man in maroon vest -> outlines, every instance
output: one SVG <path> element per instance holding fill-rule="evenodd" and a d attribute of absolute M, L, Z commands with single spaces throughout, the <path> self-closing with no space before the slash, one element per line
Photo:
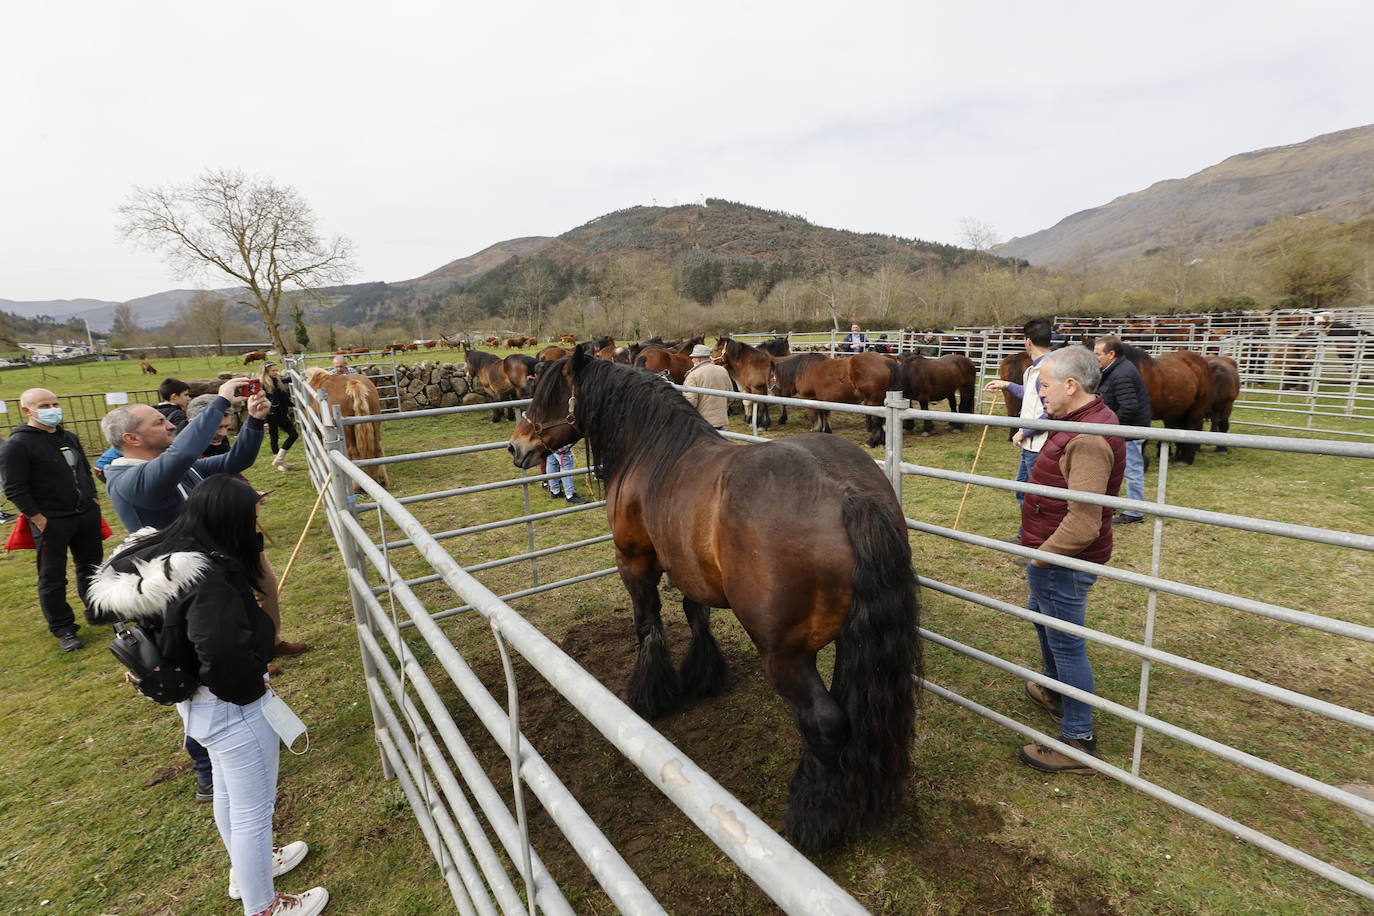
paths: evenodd
<path fill-rule="evenodd" d="M 1108 562 L 1112 553 L 1112 509 L 1086 503 L 1027 493 L 1022 506 L 1022 545 L 1099 564 Z M 1113 496 L 1118 495 L 1125 468 L 1125 446 L 1122 437 L 1051 431 L 1032 468 L 1029 483 Z M 1070 346 L 1050 354 L 1040 366 L 1040 391 L 1050 418 L 1065 421 L 1116 425 L 1119 420 L 1096 393 L 1101 374 L 1094 352 L 1081 346 Z M 1085 625 L 1087 595 L 1097 576 L 1035 559 L 1027 569 L 1030 610 L 1080 626 Z M 1084 638 L 1037 624 L 1045 675 L 1089 693 L 1095 689 Z M 1027 681 L 1025 692 L 1060 724 L 1061 742 L 1098 757 L 1090 705 Z M 1032 744 L 1020 749 L 1021 760 L 1045 772 L 1093 773 L 1091 768 L 1045 745 Z"/>

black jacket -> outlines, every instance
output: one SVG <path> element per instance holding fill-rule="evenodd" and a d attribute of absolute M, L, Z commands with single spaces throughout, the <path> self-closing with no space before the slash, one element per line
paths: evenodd
<path fill-rule="evenodd" d="M 183 409 L 169 402 L 164 402 L 154 405 L 154 408 L 165 416 L 174 426 L 179 433 L 188 424 L 189 420 L 187 415 Z"/>
<path fill-rule="evenodd" d="M 1116 414 L 1122 426 L 1148 426 L 1153 418 L 1149 393 L 1144 381 L 1135 365 L 1123 356 L 1119 356 L 1103 371 L 1097 392 L 1109 408 Z"/>
<path fill-rule="evenodd" d="M 274 388 L 265 388 L 264 393 L 268 398 L 271 404 L 270 416 L 274 419 L 283 418 L 289 418 L 293 401 L 289 385 L 284 381 L 279 381 Z"/>
<path fill-rule="evenodd" d="M 0 450 L 0 473 L 6 497 L 26 516 L 66 517 L 78 515 L 90 508 L 97 495 L 89 463 L 78 438 L 60 426 L 52 433 L 23 423 L 14 429 Z"/>
<path fill-rule="evenodd" d="M 85 596 L 95 622 L 138 621 L 153 630 L 165 661 L 197 672 L 198 680 L 222 700 L 243 706 L 261 697 L 266 690 L 263 679 L 275 645 L 275 624 L 255 601 L 247 574 L 238 562 L 188 540 L 176 545 L 161 544 L 139 547 L 140 536 L 153 532 L 146 528 L 133 537 L 96 573 Z"/>

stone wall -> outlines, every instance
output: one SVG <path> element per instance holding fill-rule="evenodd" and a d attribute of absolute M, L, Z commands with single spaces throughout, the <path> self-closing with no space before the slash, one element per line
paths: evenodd
<path fill-rule="evenodd" d="M 465 400 L 472 392 L 462 364 L 425 360 L 416 364 L 397 364 L 395 382 L 400 400 L 400 407 L 402 411 L 455 406 L 473 401 Z M 391 380 L 391 376 L 378 374 L 374 380 L 383 396 L 387 394 L 385 387 Z M 476 399 L 487 400 L 479 392 Z"/>

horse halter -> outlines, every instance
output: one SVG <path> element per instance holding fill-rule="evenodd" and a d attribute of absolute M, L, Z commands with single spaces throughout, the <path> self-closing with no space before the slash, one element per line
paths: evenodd
<path fill-rule="evenodd" d="M 546 451 L 555 451 L 545 438 L 545 432 L 564 426 L 572 428 L 575 433 L 582 434 L 575 424 L 575 417 L 576 395 L 569 395 L 567 415 L 563 419 L 547 424 L 543 424 L 530 418 L 527 412 L 526 417 L 529 421 L 536 439 Z"/>

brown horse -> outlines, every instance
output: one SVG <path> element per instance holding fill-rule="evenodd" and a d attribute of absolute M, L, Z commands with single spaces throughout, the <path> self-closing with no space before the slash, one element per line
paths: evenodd
<path fill-rule="evenodd" d="M 769 396 L 774 359 L 759 349 L 726 336 L 720 336 L 712 352 L 713 360 L 724 365 L 739 391 Z M 769 405 L 752 402 L 744 409 L 758 412 L 758 429 L 768 429 L 771 425 Z M 780 409 L 779 424 L 786 424 L 786 405 Z"/>
<path fill-rule="evenodd" d="M 378 416 L 382 413 L 379 395 L 371 379 L 361 374 L 337 375 L 321 367 L 313 367 L 306 370 L 305 379 L 308 386 L 327 395 L 329 406 L 338 406 L 344 417 L 364 416 Z M 348 456 L 354 460 L 383 457 L 381 423 L 364 423 L 345 426 L 343 431 Z M 385 488 L 389 483 L 385 465 L 377 465 L 364 468 L 365 473 Z M 312 399 L 309 406 L 318 412 L 318 404 Z"/>
<path fill-rule="evenodd" d="M 692 368 L 691 358 L 684 354 L 658 347 L 652 347 L 641 351 L 635 359 L 634 366 L 644 369 L 655 375 L 667 375 L 675 384 L 682 384 L 686 375 Z"/>
<path fill-rule="evenodd" d="M 559 359 L 568 354 L 570 350 L 558 345 L 548 345 L 539 351 L 535 357 L 536 361 L 553 361 Z"/>
<path fill-rule="evenodd" d="M 493 401 L 523 397 L 527 379 L 536 362 L 534 358 L 523 354 L 512 354 L 504 358 L 480 350 L 465 349 L 465 365 L 469 379 L 477 382 Z M 515 419 L 515 408 L 493 408 L 492 423 L 499 422 L 503 419 Z"/>
<path fill-rule="evenodd" d="M 790 355 L 790 350 L 788 338 L 779 336 L 763 342 L 757 345 L 757 349 L 773 357 L 782 358 Z"/>
<path fill-rule="evenodd" d="M 1241 385 L 1238 367 L 1234 359 L 1222 356 L 1210 356 L 1205 359 L 1212 370 L 1213 388 L 1212 398 L 1208 413 L 1211 431 L 1225 433 L 1229 431 L 1229 420 L 1235 402 L 1239 395 Z M 1218 445 L 1216 451 L 1223 453 L 1229 451 L 1226 445 Z"/>
<path fill-rule="evenodd" d="M 819 354 L 804 354 L 777 361 L 774 367 L 775 394 L 784 397 L 797 396 L 805 399 L 875 406 L 883 404 L 887 391 L 894 388 L 897 364 L 894 359 L 878 353 L 860 353 L 850 357 L 833 359 Z M 880 417 L 865 416 L 866 428 L 870 434 L 866 444 L 872 448 L 883 444 L 885 424 Z M 829 420 L 830 411 L 808 408 L 812 432 L 832 432 Z"/>
<path fill-rule="evenodd" d="M 957 354 L 951 354 L 933 359 L 917 355 L 906 356 L 900 362 L 897 374 L 904 397 L 919 403 L 922 410 L 928 410 L 930 403 L 948 399 L 951 412 L 973 413 L 975 409 L 977 367 L 969 357 Z M 927 436 L 934 432 L 934 422 L 927 418 L 923 423 L 922 435 Z M 904 427 L 909 430 L 914 427 L 914 420 L 905 420 Z M 950 423 L 953 430 L 963 430 L 963 423 Z M 956 408 L 956 394 L 959 400 Z"/>
<path fill-rule="evenodd" d="M 1166 428 L 1201 430 L 1213 400 L 1213 382 L 1212 369 L 1200 354 L 1186 349 L 1173 351 L 1156 358 L 1129 344 L 1123 344 L 1126 357 L 1137 367 L 1150 394 L 1153 420 L 1160 420 Z M 1198 449 L 1196 444 L 1178 444 L 1178 462 L 1192 465 Z"/>
<path fill-rule="evenodd" d="M 267 359 L 267 353 L 262 351 L 256 351 L 245 354 L 243 360 L 243 365 L 248 365 L 256 361 L 262 361 Z"/>
<path fill-rule="evenodd" d="M 154 366 L 149 362 L 145 360 L 141 360 L 139 363 L 139 370 L 140 374 L 152 374 L 154 375 L 158 374 Z"/>
<path fill-rule="evenodd" d="M 1005 356 L 999 363 L 998 376 L 1001 380 L 1021 384 L 1024 377 L 1025 370 L 1029 367 L 1031 360 L 1030 354 L 1024 351 Z M 1007 416 L 1012 417 L 1019 417 L 1022 406 L 1022 398 L 1014 395 L 1009 388 L 1003 388 L 1002 393 Z M 1014 427 L 1008 430 L 1008 440 L 1012 439 L 1017 431 Z"/>
<path fill-rule="evenodd" d="M 802 435 L 764 444 L 737 446 L 724 440 L 679 394 L 660 378 L 578 352 L 554 365 L 538 379 L 532 403 L 507 446 L 517 467 L 535 467 L 548 452 L 585 436 L 606 481 L 606 502 L 619 572 L 633 603 L 638 651 L 628 690 L 629 705 L 644 717 L 657 717 L 678 707 L 685 696 L 709 696 L 725 686 L 726 662 L 709 631 L 710 607 L 731 608 L 760 653 L 764 674 L 791 708 L 803 745 L 784 818 L 785 833 L 803 851 L 823 849 L 895 815 L 909 767 L 914 728 L 914 686 L 921 673 L 916 592 L 905 519 L 889 483 L 868 454 L 839 436 Z M 664 635 L 658 584 L 665 570 L 679 589 L 693 636 L 680 673 L 673 668 Z M 817 651 L 836 642 L 834 672 L 828 690 L 815 666 Z"/>

